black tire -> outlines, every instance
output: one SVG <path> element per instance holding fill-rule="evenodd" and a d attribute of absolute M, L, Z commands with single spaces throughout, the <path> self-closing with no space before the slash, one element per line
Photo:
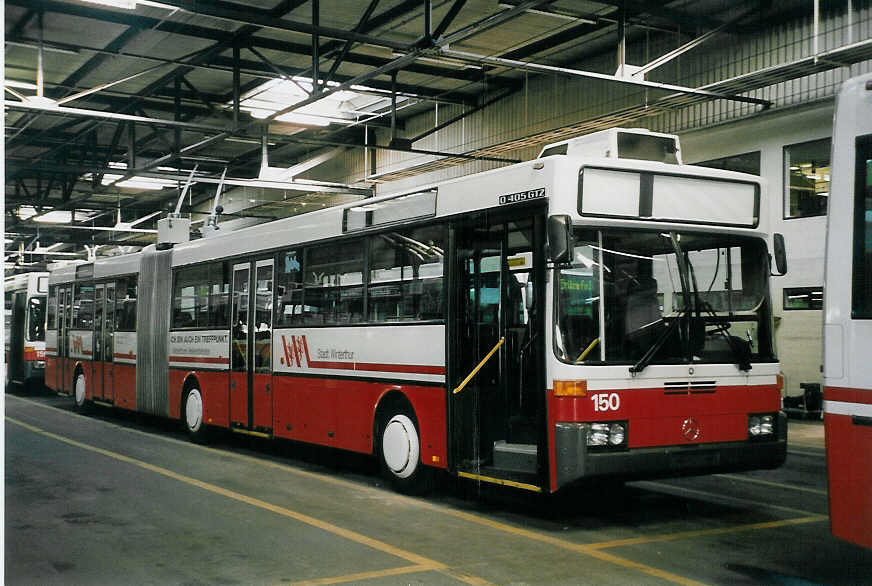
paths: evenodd
<path fill-rule="evenodd" d="M 376 447 L 382 475 L 397 491 L 406 494 L 423 494 L 432 487 L 432 469 L 422 463 L 420 449 L 420 435 L 417 420 L 411 407 L 396 405 L 385 409 L 380 414 Z"/>
<path fill-rule="evenodd" d="M 198 387 L 195 385 L 186 390 L 182 403 L 182 422 L 190 440 L 196 443 L 206 443 L 208 439 L 208 428 L 203 419 L 203 404 L 202 393 Z"/>
<path fill-rule="evenodd" d="M 77 411 L 81 413 L 86 413 L 91 410 L 92 402 L 86 398 L 86 378 L 82 372 L 78 372 L 75 377 L 73 383 L 72 395 L 74 402 L 74 406 Z"/>

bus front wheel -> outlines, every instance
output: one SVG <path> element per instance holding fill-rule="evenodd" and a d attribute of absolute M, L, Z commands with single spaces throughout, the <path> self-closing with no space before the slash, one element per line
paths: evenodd
<path fill-rule="evenodd" d="M 381 470 L 383 475 L 398 491 L 409 494 L 420 494 L 429 488 L 431 470 L 422 465 L 420 457 L 420 437 L 414 414 L 410 409 L 400 407 L 388 411 L 383 414 L 378 441 L 378 450 Z"/>

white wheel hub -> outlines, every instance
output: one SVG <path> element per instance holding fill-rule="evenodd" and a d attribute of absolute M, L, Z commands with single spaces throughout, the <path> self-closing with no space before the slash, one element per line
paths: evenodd
<path fill-rule="evenodd" d="M 80 407 L 85 404 L 86 392 L 86 384 L 84 375 L 79 374 L 76 378 L 74 389 L 74 397 L 76 405 Z"/>
<path fill-rule="evenodd" d="M 391 472 L 400 478 L 407 478 L 415 472 L 418 464 L 420 452 L 419 439 L 414 423 L 405 415 L 399 414 L 392 417 L 385 427 L 382 439 L 382 447 L 384 460 Z"/>
<path fill-rule="evenodd" d="M 202 424 L 203 412 L 203 404 L 201 395 L 199 389 L 191 389 L 187 396 L 185 408 L 186 423 L 189 430 L 195 432 L 199 430 Z"/>

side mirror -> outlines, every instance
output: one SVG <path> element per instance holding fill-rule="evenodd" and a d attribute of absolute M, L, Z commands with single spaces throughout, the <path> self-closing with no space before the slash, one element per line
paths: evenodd
<path fill-rule="evenodd" d="M 787 264 L 785 243 L 783 235 L 780 233 L 775 233 L 773 236 L 773 250 L 776 268 L 776 276 L 784 276 L 787 272 Z"/>
<path fill-rule="evenodd" d="M 554 215 L 549 217 L 547 227 L 548 247 L 550 258 L 555 264 L 569 264 L 572 259 L 572 224 L 569 215 Z"/>
<path fill-rule="evenodd" d="M 525 306 L 528 311 L 532 309 L 534 305 L 534 285 L 532 280 L 528 280 L 525 286 Z"/>

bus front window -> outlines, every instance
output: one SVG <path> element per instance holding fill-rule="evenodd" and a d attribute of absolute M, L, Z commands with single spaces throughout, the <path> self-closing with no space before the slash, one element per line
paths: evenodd
<path fill-rule="evenodd" d="M 27 340 L 32 341 L 45 341 L 45 324 L 46 298 L 42 296 L 29 298 L 28 319 Z"/>
<path fill-rule="evenodd" d="M 648 363 L 733 362 L 744 368 L 750 360 L 773 360 L 768 287 L 768 259 L 765 243 L 758 238 L 709 233 L 681 233 L 650 230 L 577 230 L 572 267 L 560 269 L 557 278 L 557 303 L 555 330 L 555 351 L 561 360 L 572 363 L 586 362 L 630 363 L 642 370 Z"/>

